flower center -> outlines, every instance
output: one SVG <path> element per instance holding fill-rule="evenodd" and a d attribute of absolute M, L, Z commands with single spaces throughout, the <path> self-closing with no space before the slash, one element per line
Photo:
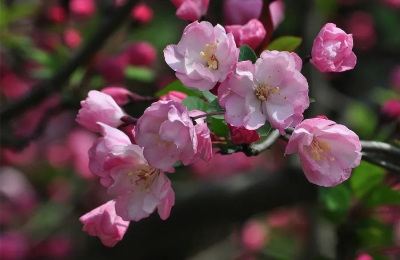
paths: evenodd
<path fill-rule="evenodd" d="M 326 142 L 322 142 L 318 141 L 315 139 L 314 138 L 310 146 L 311 148 L 311 157 L 316 161 L 325 161 L 328 157 L 330 160 L 331 161 L 335 161 L 335 159 L 334 157 L 328 156 L 328 152 L 332 149 L 331 148 Z"/>
<path fill-rule="evenodd" d="M 142 190 L 147 190 L 145 191 L 150 192 L 152 184 L 159 174 L 161 170 L 151 167 L 151 166 L 147 164 L 133 172 L 128 173 L 128 176 L 133 177 L 129 180 L 131 184 L 140 185 Z"/>
<path fill-rule="evenodd" d="M 161 138 L 158 134 L 156 138 L 156 139 L 158 142 L 157 146 L 158 145 L 159 146 L 163 146 L 167 147 L 167 148 L 173 144 L 173 142 L 168 142 L 162 139 Z"/>
<path fill-rule="evenodd" d="M 215 53 L 217 49 L 217 44 L 215 43 L 209 43 L 211 44 L 206 44 L 204 52 L 200 52 L 200 56 L 207 62 L 208 68 L 210 70 L 217 70 L 218 68 L 218 60 L 215 55 Z"/>
<path fill-rule="evenodd" d="M 263 101 L 265 101 L 267 100 L 269 96 L 276 94 L 280 95 L 280 89 L 277 85 L 276 87 L 272 87 L 266 82 L 265 82 L 258 85 L 255 85 L 255 94 L 257 98 Z"/>

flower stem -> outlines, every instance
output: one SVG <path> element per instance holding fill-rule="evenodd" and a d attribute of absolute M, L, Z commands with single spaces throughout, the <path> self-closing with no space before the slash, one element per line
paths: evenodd
<path fill-rule="evenodd" d="M 304 66 L 305 63 L 306 64 L 311 60 L 312 56 L 310 55 L 305 56 L 302 60 Z"/>
<path fill-rule="evenodd" d="M 220 111 L 216 112 L 208 113 L 200 115 L 193 117 L 190 118 L 193 120 L 194 120 L 205 117 L 217 115 L 224 115 L 225 113 L 225 111 Z"/>

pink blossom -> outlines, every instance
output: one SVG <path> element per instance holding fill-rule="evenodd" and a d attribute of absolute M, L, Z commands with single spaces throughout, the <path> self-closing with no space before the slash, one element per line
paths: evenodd
<path fill-rule="evenodd" d="M 197 152 L 193 160 L 196 160 L 196 158 L 201 158 L 204 162 L 208 163 L 211 159 L 213 155 L 212 148 L 211 138 L 210 135 L 210 131 L 208 127 L 206 121 L 205 123 L 204 118 L 199 118 L 195 120 L 195 125 L 194 127 L 196 132 L 198 143 L 198 147 Z M 189 112 L 189 116 L 191 117 L 195 117 L 197 116 L 206 114 L 205 112 L 197 110 L 193 110 Z"/>
<path fill-rule="evenodd" d="M 18 77 L 12 72 L 5 72 L 7 73 L 2 73 L 0 79 L 0 88 L 1 90 L 8 99 L 17 99 L 19 98 L 28 92 L 30 88 L 28 84 L 22 79 Z"/>
<path fill-rule="evenodd" d="M 382 114 L 386 117 L 387 121 L 389 121 L 400 120 L 400 99 L 391 99 L 387 101 L 386 101 L 382 107 Z"/>
<path fill-rule="evenodd" d="M 142 24 L 144 24 L 148 23 L 152 20 L 153 16 L 153 10 L 149 6 L 144 3 L 141 3 L 137 5 L 132 9 L 131 16 L 132 18 Z"/>
<path fill-rule="evenodd" d="M 225 80 L 228 75 L 233 69 L 238 60 L 239 50 L 236 46 L 232 33 L 226 34 L 225 30 L 220 24 L 214 27 L 208 22 L 200 22 L 195 21 L 187 26 L 180 41 L 177 45 L 168 45 L 164 50 L 165 59 L 168 65 L 176 72 L 176 76 L 186 87 L 199 89 L 200 91 L 212 89 L 217 83 Z"/>
<path fill-rule="evenodd" d="M 284 18 L 285 5 L 283 0 L 277 0 L 270 3 L 269 8 L 273 25 L 274 29 L 276 29 L 283 20 Z"/>
<path fill-rule="evenodd" d="M 103 244 L 108 247 L 112 247 L 122 239 L 129 225 L 129 221 L 124 221 L 121 217 L 116 214 L 115 207 L 115 201 L 111 200 L 97 208 L 84 215 L 79 219 L 83 224 L 83 231 L 87 232 L 91 236 L 98 236 Z"/>
<path fill-rule="evenodd" d="M 125 114 L 124 112 L 110 96 L 98 91 L 93 90 L 88 93 L 87 99 L 81 102 L 82 108 L 78 111 L 78 115 L 76 121 L 83 126 L 92 131 L 99 132 L 100 130 L 99 126 L 96 122 L 100 122 L 113 127 L 117 127 L 122 124 L 121 119 Z"/>
<path fill-rule="evenodd" d="M 156 49 L 151 43 L 143 41 L 144 42 L 138 42 L 131 45 L 125 50 L 126 56 L 127 54 L 129 64 L 137 66 L 142 66 L 151 67 L 153 64 L 157 56 L 157 51 Z"/>
<path fill-rule="evenodd" d="M 249 144 L 254 142 L 260 139 L 261 138 L 257 131 L 253 130 L 249 130 L 243 127 L 235 127 L 229 124 L 228 123 L 228 127 L 230 132 L 230 138 L 232 142 L 240 144 L 244 143 Z"/>
<path fill-rule="evenodd" d="M 373 260 L 373 258 L 369 255 L 365 253 L 362 253 L 358 255 L 355 260 Z"/>
<path fill-rule="evenodd" d="M 188 114 L 187 108 L 174 101 L 170 100 L 168 101 L 157 101 L 150 106 L 139 119 L 135 128 L 135 137 L 137 144 L 144 148 L 144 156 L 149 162 L 151 166 L 170 172 L 174 172 L 173 165 L 177 162 L 182 161 L 185 166 L 193 162 L 193 158 L 198 151 L 198 141 L 195 128 Z"/>
<path fill-rule="evenodd" d="M 143 152 L 142 148 L 136 145 L 128 145 L 118 152 L 111 153 L 111 160 L 114 165 L 111 171 L 111 175 L 113 179 L 113 183 L 108 189 L 109 194 L 118 196 L 116 200 L 116 213 L 125 220 L 139 221 L 143 218 L 147 217 L 157 209 L 161 219 L 168 219 L 171 209 L 175 201 L 175 194 L 171 187 L 171 182 L 162 170 L 151 167 L 143 156 Z"/>
<path fill-rule="evenodd" d="M 247 250 L 251 252 L 261 250 L 264 245 L 266 244 L 268 237 L 267 231 L 266 227 L 260 224 L 259 222 L 255 221 L 248 221 L 243 228 L 242 233 L 242 242 L 244 246 Z"/>
<path fill-rule="evenodd" d="M 69 3 L 69 7 L 72 13 L 78 16 L 83 18 L 87 18 L 91 16 L 95 11 L 96 8 L 94 0 L 71 0 Z"/>
<path fill-rule="evenodd" d="M 210 0 L 171 0 L 171 2 L 175 5 L 177 9 L 176 14 L 177 17 L 183 20 L 191 21 L 195 21 L 198 20 L 207 13 L 208 8 Z"/>
<path fill-rule="evenodd" d="M 242 26 L 243 25 L 235 25 L 225 26 L 226 31 L 233 34 L 237 46 L 247 45 L 253 49 L 257 48 L 259 45 L 263 40 L 265 38 L 266 32 L 262 23 L 256 19 L 252 19 L 246 24 Z"/>
<path fill-rule="evenodd" d="M 63 7 L 58 5 L 56 5 L 49 7 L 47 10 L 47 18 L 51 21 L 57 23 L 62 23 L 66 21 L 66 13 Z"/>
<path fill-rule="evenodd" d="M 5 161 L 9 164 L 22 166 L 24 165 L 28 165 L 32 163 L 37 155 L 37 146 L 36 144 L 32 142 L 26 147 L 23 150 L 19 151 L 15 151 L 11 149 L 5 149 L 3 150 L 3 154 Z"/>
<path fill-rule="evenodd" d="M 65 31 L 64 35 L 64 39 L 67 46 L 73 49 L 74 49 L 80 46 L 82 41 L 82 36 L 81 38 L 80 32 L 74 29 L 69 29 Z"/>
<path fill-rule="evenodd" d="M 131 144 L 129 137 L 121 131 L 117 129 L 101 123 L 99 123 L 100 131 L 103 137 L 97 139 L 93 144 L 88 153 L 89 155 L 89 168 L 92 173 L 100 177 L 100 181 L 103 186 L 108 187 L 113 183 L 113 181 L 110 175 L 110 170 L 115 166 L 115 162 L 110 162 L 110 153 L 122 150 L 126 146 Z"/>
<path fill-rule="evenodd" d="M 400 9 L 400 0 L 382 0 L 383 4 L 384 3 L 390 7 L 398 9 Z"/>
<path fill-rule="evenodd" d="M 330 120 L 315 118 L 313 119 L 307 119 L 297 125 L 286 147 L 285 154 L 291 154 L 295 152 L 299 153 L 302 168 L 308 180 L 312 183 L 322 186 L 334 186 L 348 179 L 353 168 L 359 165 L 361 157 L 361 145 L 358 137 L 355 133 L 344 126 L 336 123 Z"/>
<path fill-rule="evenodd" d="M 224 10 L 225 24 L 233 25 L 241 25 L 245 24 L 252 19 L 258 19 L 260 16 L 262 10 L 263 2 L 262 0 L 224 0 Z"/>
<path fill-rule="evenodd" d="M 286 128 L 297 125 L 303 118 L 303 112 L 309 106 L 308 89 L 308 84 L 306 79 L 300 72 L 302 64 L 301 60 L 295 53 L 272 51 L 264 51 L 254 65 L 249 61 L 239 62 L 236 69 L 237 74 L 233 74 L 224 82 L 220 86 L 218 90 L 219 103 L 226 111 L 225 118 L 227 122 L 233 126 L 238 127 L 244 126 L 247 130 L 254 130 L 264 125 L 267 119 L 273 128 L 278 129 L 282 135 Z"/>
<path fill-rule="evenodd" d="M 117 84 L 122 82 L 123 81 L 125 77 L 124 70 L 127 65 L 127 59 L 128 58 L 123 55 L 119 55 L 121 56 L 113 56 L 107 57 L 103 59 L 99 62 L 98 68 L 99 72 L 104 78 L 106 80 L 107 84 Z"/>
<path fill-rule="evenodd" d="M 187 96 L 186 94 L 178 91 L 169 91 L 168 93 L 160 97 L 160 100 L 166 101 L 168 100 L 172 100 L 180 104 L 182 103 L 182 102 Z"/>
<path fill-rule="evenodd" d="M 312 57 L 310 61 L 316 68 L 322 72 L 341 72 L 353 69 L 355 67 L 357 59 L 356 55 L 352 52 L 353 44 L 353 38 L 351 34 L 347 34 L 342 30 L 332 23 L 327 23 L 321 30 L 316 38 L 315 38 L 311 54 Z"/>
<path fill-rule="evenodd" d="M 126 88 L 114 86 L 110 86 L 105 88 L 100 91 L 112 97 L 114 100 L 119 106 L 123 106 L 133 101 L 143 101 L 143 97 L 126 89 Z"/>
<path fill-rule="evenodd" d="M 352 34 L 354 41 L 354 48 L 360 50 L 365 51 L 369 50 L 376 44 L 377 40 L 377 36 L 374 21 L 372 16 L 367 12 L 362 11 L 358 11 L 353 13 L 347 22 L 346 30 Z"/>

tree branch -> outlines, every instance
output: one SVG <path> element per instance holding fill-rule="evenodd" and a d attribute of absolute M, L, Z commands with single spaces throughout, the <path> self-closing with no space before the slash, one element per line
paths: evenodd
<path fill-rule="evenodd" d="M 115 32 L 129 14 L 132 8 L 138 1 L 133 0 L 129 0 L 125 5 L 117 9 L 113 16 L 104 20 L 100 27 L 84 46 L 79 50 L 75 54 L 63 67 L 63 68 L 50 79 L 40 83 L 32 88 L 32 92 L 6 107 L 0 113 L 0 120 L 3 124 L 19 115 L 30 108 L 40 103 L 50 95 L 55 92 L 60 91 L 66 83 L 73 72 L 80 66 L 89 60 L 104 44 L 110 35 Z"/>

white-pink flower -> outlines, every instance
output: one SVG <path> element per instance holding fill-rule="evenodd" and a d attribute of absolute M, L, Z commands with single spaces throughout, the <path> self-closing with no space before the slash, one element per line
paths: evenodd
<path fill-rule="evenodd" d="M 151 166 L 170 172 L 174 172 L 174 163 L 181 161 L 185 165 L 192 163 L 194 156 L 198 150 L 198 141 L 195 129 L 193 123 L 188 114 L 187 108 L 174 101 L 170 100 L 168 101 L 157 101 L 150 106 L 139 119 L 135 128 L 135 139 L 137 144 L 144 148 L 144 156 L 149 162 Z"/>
<path fill-rule="evenodd" d="M 84 224 L 83 231 L 87 232 L 91 236 L 95 236 L 99 237 L 104 245 L 108 247 L 112 247 L 122 239 L 129 225 L 129 221 L 124 221 L 121 217 L 116 214 L 115 207 L 115 202 L 116 201 L 112 200 L 82 216 L 79 220 Z"/>
<path fill-rule="evenodd" d="M 206 122 L 204 121 L 204 117 L 195 120 L 195 125 L 194 127 L 196 132 L 198 143 L 198 148 L 194 158 L 193 157 L 193 162 L 197 158 L 199 158 L 204 161 L 208 163 L 211 159 L 213 155 L 211 138 L 209 129 Z M 205 112 L 198 110 L 193 110 L 189 112 L 189 117 L 194 117 L 206 114 Z"/>
<path fill-rule="evenodd" d="M 353 46 L 353 38 L 351 34 L 347 34 L 341 29 L 336 27 L 336 25 L 332 23 L 327 23 L 321 30 L 316 38 L 315 38 L 311 54 L 312 57 L 310 61 L 316 68 L 322 72 L 341 72 L 353 69 L 355 66 L 357 61 L 357 57 L 352 50 Z"/>
<path fill-rule="evenodd" d="M 225 120 L 233 126 L 239 127 L 243 126 L 247 129 L 254 130 L 264 125 L 267 120 L 273 128 L 278 129 L 283 135 L 286 128 L 297 125 L 303 118 L 303 112 L 309 106 L 308 89 L 308 84 L 306 78 L 302 75 L 300 71 L 302 64 L 301 60 L 295 53 L 272 51 L 264 51 L 254 65 L 250 61 L 238 62 L 236 69 L 236 74 L 232 73 L 228 79 L 219 86 L 218 93 L 220 106 L 226 109 Z"/>
<path fill-rule="evenodd" d="M 111 153 L 120 151 L 126 146 L 131 144 L 129 137 L 121 131 L 117 129 L 101 123 L 98 124 L 101 130 L 100 131 L 103 137 L 97 139 L 89 151 L 89 168 L 92 173 L 100 177 L 100 181 L 103 186 L 108 187 L 114 182 L 110 175 L 110 171 L 115 164 L 114 160 L 110 160 Z"/>
<path fill-rule="evenodd" d="M 108 95 L 98 91 L 93 90 L 88 93 L 88 97 L 83 101 L 80 102 L 82 107 L 79 111 L 77 116 L 76 121 L 83 126 L 92 131 L 99 132 L 101 128 L 98 126 L 97 122 L 103 123 L 112 127 L 119 127 L 122 123 L 121 118 L 125 115 L 124 111 L 119 107 L 112 97 Z"/>
<path fill-rule="evenodd" d="M 266 36 L 266 32 L 264 27 L 262 23 L 256 19 L 253 19 L 244 25 L 235 25 L 225 26 L 226 31 L 233 34 L 237 46 L 247 45 L 253 49 L 257 48 Z"/>
<path fill-rule="evenodd" d="M 168 218 L 172 207 L 175 201 L 175 195 L 171 186 L 171 182 L 162 170 L 154 168 L 148 164 L 147 160 L 143 156 L 143 149 L 137 145 L 128 145 L 118 152 L 111 153 L 111 160 L 114 166 L 110 172 L 113 179 L 113 183 L 108 189 L 108 193 L 117 196 L 116 203 L 116 212 L 122 219 L 127 220 L 138 221 L 148 216 L 157 209 L 160 216 L 164 220 Z"/>
<path fill-rule="evenodd" d="M 307 119 L 297 125 L 286 147 L 285 154 L 291 154 L 295 152 L 299 153 L 302 168 L 308 180 L 313 183 L 322 186 L 334 186 L 348 179 L 351 174 L 352 169 L 360 164 L 361 156 L 361 146 L 359 138 L 355 133 L 344 126 L 336 123 L 330 120 L 318 118 Z"/>
<path fill-rule="evenodd" d="M 225 80 L 228 75 L 233 69 L 238 59 L 239 50 L 236 46 L 232 33 L 226 34 L 225 30 L 220 24 L 213 27 L 211 23 L 204 21 L 200 23 L 196 21 L 187 26 L 184 31 L 180 42 L 176 45 L 169 45 L 165 48 L 164 53 L 166 63 L 176 72 L 176 76 L 186 87 L 198 89 L 202 91 L 212 89 L 217 83 Z"/>
<path fill-rule="evenodd" d="M 177 17 L 183 20 L 192 21 L 198 20 L 207 13 L 208 8 L 210 0 L 171 0 L 171 2 L 175 5 L 177 9 L 176 14 Z"/>

